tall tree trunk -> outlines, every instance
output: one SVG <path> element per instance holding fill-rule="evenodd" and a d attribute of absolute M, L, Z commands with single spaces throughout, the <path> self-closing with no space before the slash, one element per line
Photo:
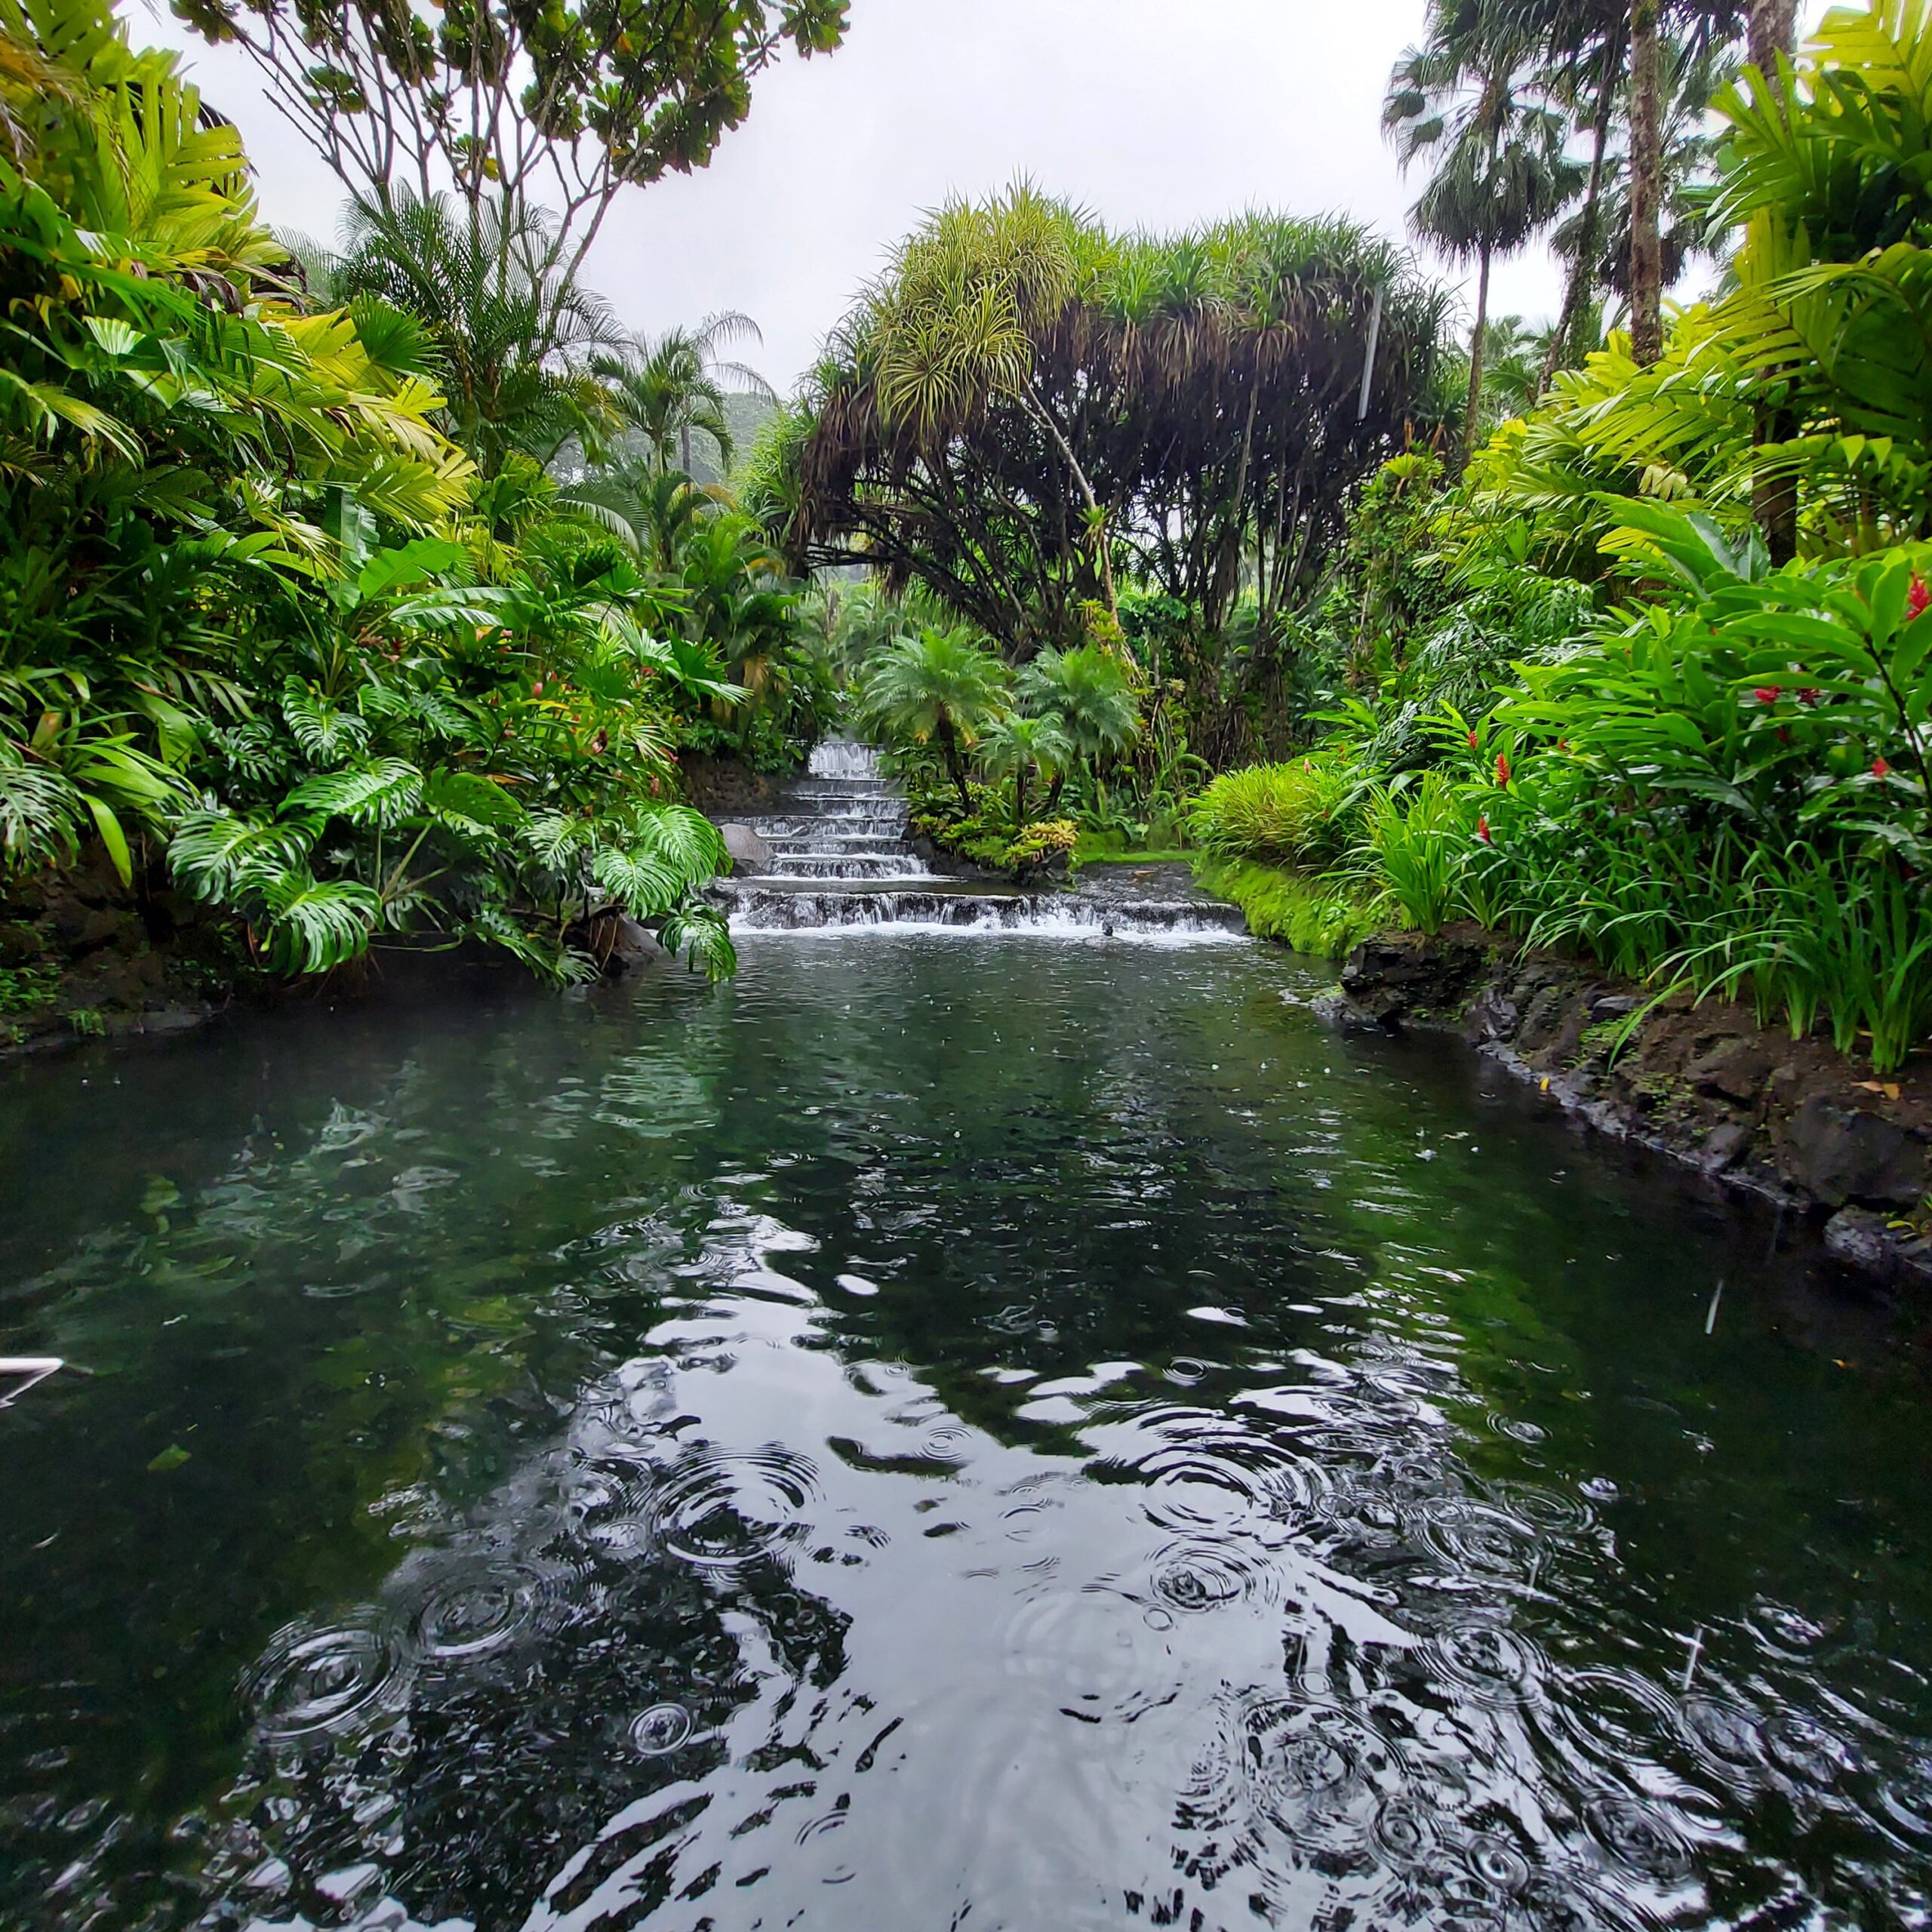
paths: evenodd
<path fill-rule="evenodd" d="M 1795 0 L 1751 0 L 1748 22 L 1748 60 L 1769 78 L 1776 80 L 1776 61 L 1779 54 L 1791 55 L 1794 49 L 1795 30 Z"/>
<path fill-rule="evenodd" d="M 1788 467 L 1774 471 L 1760 468 L 1753 485 L 1753 514 L 1774 567 L 1789 562 L 1796 555 L 1798 528 L 1798 486 L 1795 472 Z M 1766 77 L 1767 85 L 1777 86 L 1777 57 L 1792 54 L 1795 32 L 1795 0 L 1752 0 L 1749 16 L 1749 60 Z M 1794 434 L 1797 426 L 1789 411 L 1761 400 L 1754 410 L 1753 442 L 1758 448 L 1786 441 Z"/>
<path fill-rule="evenodd" d="M 1471 340 L 1469 379 L 1465 414 L 1461 456 L 1464 469 L 1473 454 L 1479 411 L 1483 361 L 1483 339 L 1485 329 L 1492 251 L 1486 240 L 1480 248 L 1478 282 L 1475 316 Z"/>
<path fill-rule="evenodd" d="M 958 793 L 963 810 L 970 814 L 972 808 L 971 798 L 960 755 L 956 734 L 949 714 L 941 709 L 936 721 L 934 734 L 940 744 L 943 761 Z"/>
<path fill-rule="evenodd" d="M 1592 139 L 1592 152 L 1585 198 L 1580 217 L 1576 259 L 1572 265 L 1563 308 L 1551 337 L 1540 380 L 1540 390 L 1547 390 L 1571 342 L 1581 314 L 1585 292 L 1593 279 L 1604 165 L 1615 101 L 1621 51 L 1615 37 L 1607 38 Z"/>
<path fill-rule="evenodd" d="M 1023 759 L 1015 769 L 1014 823 L 1017 829 L 1023 829 L 1027 822 L 1026 810 L 1027 788 L 1027 775 L 1026 761 Z"/>
<path fill-rule="evenodd" d="M 1118 622 L 1119 614 L 1105 521 L 1090 481 L 1067 438 L 1030 381 L 1023 392 L 1038 422 L 1044 428 L 1071 472 L 1091 518 L 1091 537 L 1097 557 L 1100 580 L 1109 614 Z"/>
<path fill-rule="evenodd" d="M 681 461 L 684 473 L 688 478 L 693 476 L 691 427 L 688 422 L 680 426 L 680 443 Z"/>
<path fill-rule="evenodd" d="M 1631 290 L 1631 337 L 1635 360 L 1644 367 L 1657 361 L 1662 352 L 1662 252 L 1659 220 L 1663 165 L 1661 134 L 1660 0 L 1633 0 L 1631 17 L 1630 183 L 1632 229 Z"/>

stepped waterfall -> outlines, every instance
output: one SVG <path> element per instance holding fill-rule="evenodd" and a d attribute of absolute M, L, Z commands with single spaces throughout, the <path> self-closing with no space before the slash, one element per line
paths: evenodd
<path fill-rule="evenodd" d="M 828 740 L 815 748 L 806 772 L 789 785 L 773 811 L 747 821 L 769 856 L 718 883 L 734 931 L 795 931 L 872 927 L 949 932 L 994 931 L 1078 937 L 1158 938 L 1175 942 L 1243 937 L 1245 924 L 1236 909 L 1175 893 L 1170 881 L 1139 891 L 1132 877 L 1105 891 L 1027 887 L 937 872 L 914 845 L 905 798 L 880 770 L 875 751 L 849 740 Z"/>

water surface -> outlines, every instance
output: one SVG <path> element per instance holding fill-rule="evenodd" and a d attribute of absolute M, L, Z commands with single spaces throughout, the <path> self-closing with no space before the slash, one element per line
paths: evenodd
<path fill-rule="evenodd" d="M 1925 1395 L 1906 1336 L 1752 1211 L 1710 1202 L 1657 1164 L 1578 1137 L 1443 1043 L 1338 1041 L 1291 1001 L 1314 977 L 1276 952 L 872 934 L 746 940 L 733 986 L 658 980 L 551 1001 L 520 990 L 249 1019 L 199 1038 L 0 1072 L 0 1349 L 63 1354 L 74 1365 L 0 1412 L 0 1922 L 10 1927 L 1898 1927 L 1932 1915 L 1932 1626 Z"/>

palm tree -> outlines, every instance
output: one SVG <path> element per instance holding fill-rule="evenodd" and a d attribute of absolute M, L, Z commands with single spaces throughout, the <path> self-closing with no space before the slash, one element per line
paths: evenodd
<path fill-rule="evenodd" d="M 696 484 L 676 469 L 660 469 L 648 456 L 628 455 L 596 468 L 583 480 L 560 492 L 560 501 L 592 514 L 595 520 L 625 540 L 662 574 L 675 574 L 685 543 L 706 521 L 730 507 L 730 497 L 720 486 Z"/>
<path fill-rule="evenodd" d="M 1474 448 L 1481 389 L 1484 338 L 1491 265 L 1496 255 L 1512 253 L 1552 221 L 1583 186 L 1583 171 L 1566 155 L 1567 124 L 1527 67 L 1531 48 L 1518 27 L 1484 0 L 1439 0 L 1432 14 L 1430 43 L 1406 51 L 1394 70 L 1382 118 L 1404 170 L 1423 155 L 1432 158 L 1435 171 L 1410 214 L 1411 226 L 1455 262 L 1476 262 L 1478 271 L 1463 441 L 1464 461 Z"/>
<path fill-rule="evenodd" d="M 586 367 L 586 356 L 621 339 L 614 315 L 601 299 L 558 269 L 549 219 L 534 209 L 510 210 L 500 202 L 460 203 L 439 194 L 424 201 L 400 195 L 383 209 L 352 202 L 342 218 L 340 248 L 333 257 L 313 253 L 305 266 L 325 282 L 328 299 L 352 303 L 371 296 L 422 321 L 440 350 L 440 376 L 453 434 L 487 475 L 496 473 L 512 454 L 522 453 L 547 463 L 571 438 L 592 444 L 611 424 L 605 392 Z"/>
<path fill-rule="evenodd" d="M 592 365 L 594 373 L 610 385 L 614 407 L 626 427 L 638 433 L 657 469 L 669 470 L 674 448 L 684 475 L 693 475 L 693 432 L 709 435 L 718 451 L 721 470 L 729 470 L 736 449 L 729 420 L 728 398 L 733 394 L 751 395 L 777 405 L 777 395 L 763 377 L 745 364 L 719 359 L 718 349 L 736 339 L 762 340 L 751 318 L 733 311 L 712 315 L 694 328 L 674 328 L 658 338 L 636 337 L 618 354 L 599 357 Z"/>
<path fill-rule="evenodd" d="M 887 734 L 915 744 L 936 743 L 964 810 L 972 809 L 963 755 L 1006 709 L 1008 677 L 1005 666 L 968 626 L 959 626 L 945 629 L 926 628 L 892 645 L 878 654 L 863 689 L 860 709 L 869 722 Z"/>
<path fill-rule="evenodd" d="M 1564 309 L 1549 347 L 1545 385 L 1564 355 L 1574 352 L 1574 328 L 1585 312 L 1608 223 L 1599 218 L 1603 200 L 1620 196 L 1624 208 L 1614 281 L 1631 294 L 1632 349 L 1640 363 L 1654 361 L 1662 346 L 1661 297 L 1672 278 L 1669 219 L 1674 160 L 1669 136 L 1669 106 L 1675 78 L 1688 63 L 1715 64 L 1731 51 L 1748 23 L 1753 59 L 1790 45 L 1794 0 L 1501 0 L 1515 28 L 1539 52 L 1549 92 L 1583 128 L 1588 118 L 1592 159 L 1580 214 L 1556 240 L 1570 266 Z M 1620 125 L 1625 142 L 1620 166 L 1610 152 L 1614 128 Z M 1700 115 L 1708 100 L 1709 86 L 1694 106 Z"/>
<path fill-rule="evenodd" d="M 1546 341 L 1540 385 L 1545 389 L 1566 358 L 1574 361 L 1587 321 L 1601 227 L 1601 208 L 1610 166 L 1611 137 L 1627 103 L 1626 70 L 1630 45 L 1630 0 L 1514 0 L 1516 21 L 1539 51 L 1546 86 L 1577 128 L 1588 126 L 1590 156 L 1580 208 L 1552 239 L 1556 254 L 1568 263 L 1564 303 Z"/>
<path fill-rule="evenodd" d="M 1518 316 L 1508 315 L 1491 319 L 1486 326 L 1484 345 L 1483 418 L 1485 426 L 1527 413 L 1537 402 L 1543 389 L 1542 371 L 1548 345 L 1546 333 L 1531 328 Z"/>
<path fill-rule="evenodd" d="M 1097 646 L 1085 645 L 1068 651 L 1044 650 L 1021 673 L 1021 694 L 1029 710 L 1056 720 L 1068 741 L 1072 759 L 1096 771 L 1103 760 L 1121 755 L 1134 745 L 1141 730 L 1141 715 L 1129 674 L 1117 657 Z M 1066 774 L 1065 764 L 1054 776 L 1048 801 L 1049 811 L 1057 807 Z"/>
<path fill-rule="evenodd" d="M 951 203 L 900 250 L 889 281 L 872 294 L 863 318 L 881 419 L 917 441 L 946 436 L 976 420 L 993 400 L 1010 401 L 1043 437 L 1080 497 L 1075 517 L 1107 609 L 1118 618 L 1112 561 L 1109 510 L 1040 384 L 1035 366 L 1035 337 L 1057 318 L 1075 294 L 1081 266 L 1080 220 L 1067 205 L 1048 199 L 1023 181 L 988 204 Z"/>
<path fill-rule="evenodd" d="M 1014 782 L 1013 823 L 1017 832 L 1027 824 L 1027 792 L 1030 778 L 1035 773 L 1050 780 L 1057 780 L 1072 755 L 1072 746 L 1057 717 L 1010 714 L 995 721 L 986 732 L 980 750 L 980 761 L 989 776 L 997 780 L 1010 776 Z"/>

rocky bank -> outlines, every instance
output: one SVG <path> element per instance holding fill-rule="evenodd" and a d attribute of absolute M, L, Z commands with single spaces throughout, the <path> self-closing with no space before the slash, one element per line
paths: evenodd
<path fill-rule="evenodd" d="M 1343 1027 L 1397 1030 L 1412 1026 L 1453 1030 L 1601 1130 L 1669 1154 L 1732 1186 L 1754 1190 L 1818 1220 L 1831 1251 L 1887 1278 L 1932 1281 L 1932 1068 L 1921 1055 L 1897 1074 L 1881 1078 L 1818 1036 L 1794 1041 L 1786 1030 L 1761 1026 L 1748 1007 L 1677 994 L 1645 1010 L 1650 995 L 1584 963 L 1525 949 L 1470 925 L 1431 936 L 1399 933 L 1365 940 L 1346 959 L 1338 989 L 1316 1003 L 1325 1018 Z"/>

